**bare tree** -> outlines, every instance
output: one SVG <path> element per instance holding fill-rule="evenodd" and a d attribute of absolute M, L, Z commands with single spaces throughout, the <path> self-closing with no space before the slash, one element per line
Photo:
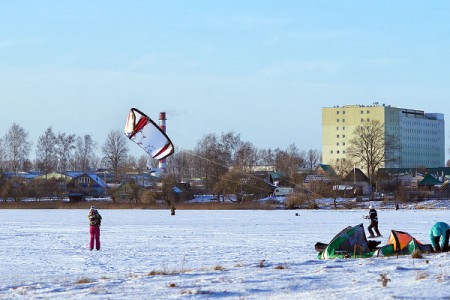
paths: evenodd
<path fill-rule="evenodd" d="M 95 157 L 95 152 L 97 144 L 93 139 L 91 135 L 84 135 L 84 137 L 77 137 L 76 140 L 75 152 L 74 156 L 73 165 L 74 170 L 87 171 L 93 169 L 95 161 L 97 161 Z"/>
<path fill-rule="evenodd" d="M 299 180 L 298 172 L 300 168 L 304 163 L 304 160 L 295 144 L 290 144 L 286 150 L 275 149 L 275 162 L 276 170 L 286 174 L 290 181 L 295 181 Z"/>
<path fill-rule="evenodd" d="M 354 169 L 354 164 L 351 160 L 343 158 L 341 159 L 337 159 L 331 162 L 333 169 L 339 177 L 339 178 L 343 178 L 350 172 Z"/>
<path fill-rule="evenodd" d="M 308 166 L 309 170 L 313 170 L 319 164 L 321 160 L 321 154 L 319 150 L 313 149 L 315 150 L 311 149 L 307 151 L 305 160 L 306 159 L 305 163 Z"/>
<path fill-rule="evenodd" d="M 232 195 L 236 196 L 236 202 L 240 203 L 244 200 L 246 196 L 250 198 L 249 200 L 268 196 L 271 192 L 270 186 L 260 178 L 247 174 L 239 170 L 235 169 L 221 176 L 220 180 L 216 184 L 214 188 L 214 193 L 220 197 L 225 198 L 226 195 Z"/>
<path fill-rule="evenodd" d="M 6 152 L 4 142 L 2 138 L 0 138 L 0 171 L 4 170 L 6 167 Z"/>
<path fill-rule="evenodd" d="M 250 171 L 252 167 L 256 166 L 257 160 L 257 151 L 255 147 L 249 142 L 240 142 L 234 154 L 234 158 L 233 159 L 234 163 L 234 167 L 242 170 L 246 172 Z"/>
<path fill-rule="evenodd" d="M 231 147 L 222 143 L 219 137 L 215 134 L 209 134 L 199 141 L 195 150 L 195 154 L 196 168 L 199 172 L 199 177 L 203 177 L 206 182 L 206 186 L 211 192 L 222 174 L 225 174 L 228 170 L 229 164 L 231 160 L 231 153 L 227 150 Z"/>
<path fill-rule="evenodd" d="M 385 133 L 384 126 L 379 120 L 372 120 L 355 128 L 354 133 L 354 138 L 349 143 L 350 145 L 347 149 L 347 156 L 357 163 L 360 163 L 364 165 L 369 179 L 373 183 L 375 172 L 378 168 L 384 164 L 398 160 L 399 140 L 392 135 Z"/>
<path fill-rule="evenodd" d="M 261 150 L 257 150 L 257 160 L 256 165 L 261 166 L 275 166 L 275 154 L 273 150 L 271 149 L 259 149 Z"/>
<path fill-rule="evenodd" d="M 102 152 L 104 156 L 103 161 L 107 167 L 112 169 L 115 175 L 115 179 L 118 180 L 119 176 L 120 170 L 124 167 L 128 157 L 129 150 L 127 144 L 127 140 L 124 134 L 117 130 L 115 131 L 110 131 L 104 144 L 102 148 Z"/>
<path fill-rule="evenodd" d="M 56 137 L 56 152 L 58 160 L 58 164 L 57 169 L 60 173 L 65 173 L 68 169 L 75 147 L 75 141 L 76 135 L 72 134 L 68 135 L 65 133 L 58 133 Z"/>
<path fill-rule="evenodd" d="M 146 171 L 148 168 L 149 164 L 149 160 L 150 156 L 148 155 L 141 155 L 137 160 L 137 166 L 138 170 L 142 171 Z"/>
<path fill-rule="evenodd" d="M 179 150 L 167 158 L 167 165 L 168 167 L 166 171 L 171 174 L 173 174 L 178 178 L 190 178 L 197 177 L 198 173 L 196 172 L 195 163 L 196 158 L 193 152 L 188 150 Z"/>
<path fill-rule="evenodd" d="M 53 132 L 52 127 L 48 127 L 44 134 L 39 137 L 36 149 L 36 166 L 38 170 L 46 174 L 50 173 L 55 170 L 57 165 L 56 146 L 56 136 Z"/>
<path fill-rule="evenodd" d="M 23 164 L 28 157 L 31 147 L 31 143 L 27 140 L 28 134 L 25 130 L 16 123 L 13 123 L 8 132 L 4 138 L 6 154 L 6 158 L 8 162 L 10 170 L 17 172 L 18 170 Z"/>

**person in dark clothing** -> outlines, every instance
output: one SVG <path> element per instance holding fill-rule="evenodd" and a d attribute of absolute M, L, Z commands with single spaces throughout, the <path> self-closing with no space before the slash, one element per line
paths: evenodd
<path fill-rule="evenodd" d="M 381 235 L 378 228 L 378 220 L 377 211 L 373 207 L 371 204 L 369 207 L 369 215 L 365 217 L 368 219 L 370 219 L 370 224 L 368 227 L 369 235 L 370 233 L 369 238 L 371 238 L 375 237 L 374 234 L 373 230 L 375 231 L 376 235 L 376 237 L 380 237 Z"/>

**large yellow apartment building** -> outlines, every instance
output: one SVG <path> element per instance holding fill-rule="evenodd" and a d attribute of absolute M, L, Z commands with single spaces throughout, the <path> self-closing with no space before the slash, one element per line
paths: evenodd
<path fill-rule="evenodd" d="M 331 164 L 337 159 L 348 159 L 346 156 L 346 150 L 354 136 L 354 131 L 356 127 L 371 120 L 379 120 L 384 126 L 385 134 L 395 135 L 400 143 L 399 158 L 399 162 L 381 167 L 402 168 L 411 168 L 423 166 L 431 168 L 445 166 L 445 128 L 444 115 L 440 113 L 424 113 L 424 111 L 419 110 L 399 108 L 386 105 L 375 102 L 373 105 L 350 105 L 322 108 L 322 160 L 324 164 Z"/>

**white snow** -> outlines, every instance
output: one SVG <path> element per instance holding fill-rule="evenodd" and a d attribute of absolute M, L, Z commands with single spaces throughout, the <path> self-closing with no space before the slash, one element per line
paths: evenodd
<path fill-rule="evenodd" d="M 429 254 L 418 260 L 409 256 L 384 258 L 319 260 L 313 246 L 318 241 L 327 243 L 344 227 L 361 223 L 367 227 L 366 210 L 242 210 L 177 210 L 175 216 L 170 216 L 170 210 L 100 210 L 103 220 L 101 230 L 102 250 L 88 251 L 88 233 L 87 210 L 0 210 L 0 298 L 31 299 L 208 299 L 422 299 L 450 299 L 450 253 Z M 450 222 L 448 209 L 403 209 L 398 211 L 380 208 L 378 212 L 383 245 L 391 229 L 406 231 L 424 243 L 429 243 L 428 229 L 437 221 Z"/>

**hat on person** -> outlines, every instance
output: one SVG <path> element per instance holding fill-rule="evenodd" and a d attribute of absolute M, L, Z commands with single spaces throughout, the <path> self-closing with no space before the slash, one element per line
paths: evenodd
<path fill-rule="evenodd" d="M 372 209 L 374 207 L 371 205 L 369 205 L 369 209 Z"/>
<path fill-rule="evenodd" d="M 94 206 L 92 206 L 91 205 L 90 210 L 96 210 L 96 207 Z"/>

